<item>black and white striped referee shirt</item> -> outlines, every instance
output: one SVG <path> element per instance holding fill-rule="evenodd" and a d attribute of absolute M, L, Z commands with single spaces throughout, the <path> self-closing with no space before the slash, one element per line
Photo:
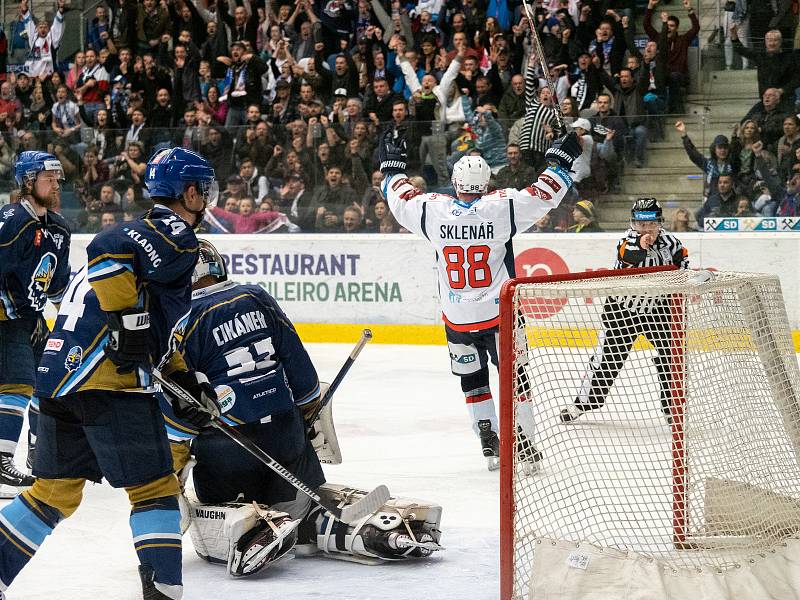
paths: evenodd
<path fill-rule="evenodd" d="M 619 269 L 673 265 L 683 268 L 689 268 L 688 251 L 674 234 L 661 230 L 652 245 L 646 250 L 642 249 L 640 243 L 641 235 L 632 229 L 627 229 L 625 236 L 617 243 L 617 256 L 614 268 Z M 668 301 L 666 296 L 618 296 L 609 298 L 610 301 L 615 302 L 632 311 L 640 313 L 651 313 L 664 310 Z"/>
<path fill-rule="evenodd" d="M 655 241 L 649 249 L 645 250 L 641 248 L 639 241 L 641 237 L 634 229 L 628 229 L 622 239 L 618 242 L 616 260 L 614 269 L 620 269 L 638 267 L 648 267 L 673 265 L 683 268 L 689 268 L 688 253 L 682 243 L 674 234 L 661 230 Z"/>

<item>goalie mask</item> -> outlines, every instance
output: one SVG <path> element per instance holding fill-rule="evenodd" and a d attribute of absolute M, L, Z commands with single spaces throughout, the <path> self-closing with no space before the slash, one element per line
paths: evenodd
<path fill-rule="evenodd" d="M 205 287 L 196 285 L 203 277 L 210 276 L 215 279 L 214 283 L 222 282 L 227 280 L 227 270 L 223 258 L 216 248 L 211 243 L 204 239 L 199 239 L 198 260 L 195 267 L 192 278 L 193 287 Z"/>
<path fill-rule="evenodd" d="M 478 156 L 464 156 L 458 160 L 454 166 L 451 181 L 457 194 L 459 193 L 468 194 L 484 194 L 487 190 L 491 174 L 490 167 L 482 157 Z"/>

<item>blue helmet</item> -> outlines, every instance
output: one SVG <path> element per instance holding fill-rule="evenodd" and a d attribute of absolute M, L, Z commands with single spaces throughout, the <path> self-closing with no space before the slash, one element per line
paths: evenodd
<path fill-rule="evenodd" d="M 189 183 L 199 183 L 199 190 L 203 195 L 207 202 L 215 202 L 218 191 L 214 170 L 209 161 L 195 152 L 178 147 L 170 149 L 162 149 L 152 156 L 147 164 L 145 175 L 145 184 L 151 197 L 159 197 L 173 199 L 180 198 Z"/>
<path fill-rule="evenodd" d="M 46 171 L 53 171 L 58 173 L 60 179 L 64 179 L 63 169 L 59 160 L 52 154 L 41 151 L 23 151 L 17 158 L 14 167 L 14 174 L 17 185 L 21 187 L 26 184 L 33 182 L 39 172 Z"/>

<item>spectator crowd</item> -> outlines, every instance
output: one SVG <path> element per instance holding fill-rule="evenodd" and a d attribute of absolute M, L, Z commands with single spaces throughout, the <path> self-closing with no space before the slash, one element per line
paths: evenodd
<path fill-rule="evenodd" d="M 212 232 L 398 232 L 381 194 L 375 143 L 386 129 L 396 130 L 409 141 L 409 171 L 422 189 L 449 191 L 451 166 L 464 154 L 481 154 L 492 168 L 493 187 L 523 187 L 535 180 L 552 137 L 560 134 L 556 104 L 579 136 L 584 152 L 574 165 L 576 188 L 570 199 L 535 229 L 543 231 L 598 231 L 596 204 L 605 194 L 618 191 L 623 173 L 648 164 L 648 143 L 666 136 L 665 114 L 682 114 L 689 80 L 688 49 L 700 29 L 691 0 L 681 0 L 689 24 L 659 7 L 659 0 L 534 0 L 530 6 L 533 23 L 519 0 L 155 0 L 108 0 L 83 19 L 85 46 L 70 57 L 59 52 L 70 7 L 62 0 L 34 16 L 27 0 L 23 0 L 0 48 L 9 70 L 0 86 L 0 172 L 8 183 L 15 155 L 25 149 L 49 149 L 62 161 L 67 179 L 61 206 L 76 232 L 94 232 L 132 217 L 150 206 L 143 180 L 146 161 L 159 148 L 178 145 L 201 152 L 213 162 L 223 192 L 204 225 Z M 800 124 L 793 112 L 800 69 L 795 66 L 793 17 L 778 14 L 784 3 L 736 0 L 726 17 L 727 49 L 757 68 L 762 97 L 729 138 L 720 135 L 706 154 L 695 147 L 683 122 L 676 125 L 690 159 L 703 171 L 705 202 L 695 218 L 741 212 L 784 213 L 800 187 Z M 532 52 L 532 27 L 542 39 L 543 58 Z M 774 13 L 764 29 L 762 3 Z M 542 68 L 546 68 L 554 86 L 547 86 Z"/>

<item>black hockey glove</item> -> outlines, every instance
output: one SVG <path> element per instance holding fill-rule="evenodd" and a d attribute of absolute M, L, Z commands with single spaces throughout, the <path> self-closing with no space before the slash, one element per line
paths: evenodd
<path fill-rule="evenodd" d="M 189 403 L 177 396 L 173 396 L 167 388 L 163 387 L 163 393 L 171 405 L 174 413 L 177 418 L 200 429 L 207 427 L 215 417 L 220 417 L 221 409 L 217 399 L 217 394 L 205 375 L 196 371 L 176 371 L 167 377 L 192 396 L 196 402 Z"/>
<path fill-rule="evenodd" d="M 321 395 L 299 406 L 306 429 L 310 429 L 316 419 L 316 412 L 322 399 Z"/>
<path fill-rule="evenodd" d="M 104 349 L 106 355 L 116 365 L 118 374 L 125 374 L 133 372 L 138 367 L 148 368 L 150 364 L 150 356 L 149 352 L 150 342 L 150 314 L 142 308 L 131 308 L 123 311 L 106 313 L 108 325 L 110 332 L 109 340 Z"/>
<path fill-rule="evenodd" d="M 397 136 L 393 129 L 390 129 L 385 132 L 379 145 L 378 155 L 379 165 L 379 170 L 386 176 L 391 176 L 400 173 L 405 173 L 407 160 L 407 144 L 405 138 Z"/>
<path fill-rule="evenodd" d="M 551 147 L 546 151 L 544 156 L 547 163 L 553 165 L 557 165 L 569 172 L 576 158 L 580 156 L 582 152 L 582 148 L 575 133 L 572 132 L 554 140 Z"/>
<path fill-rule="evenodd" d="M 31 332 L 30 339 L 31 346 L 34 352 L 34 355 L 38 361 L 42 354 L 48 337 L 51 332 L 43 314 L 39 313 L 37 316 L 33 331 Z"/>

